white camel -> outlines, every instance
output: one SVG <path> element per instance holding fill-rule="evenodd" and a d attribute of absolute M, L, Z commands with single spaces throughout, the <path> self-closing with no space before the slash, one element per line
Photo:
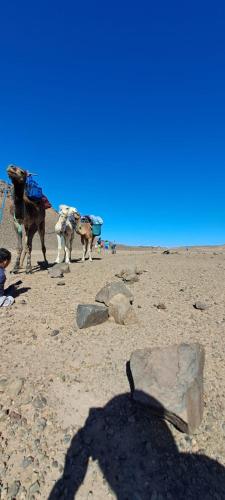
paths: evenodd
<path fill-rule="evenodd" d="M 76 219 L 80 217 L 78 212 L 76 208 L 65 205 L 59 205 L 59 218 L 55 226 L 55 231 L 57 236 L 58 246 L 58 253 L 57 258 L 55 262 L 60 264 L 60 257 L 61 251 L 63 248 L 64 256 L 62 262 L 70 263 L 71 260 L 72 248 L 74 236 L 76 224 Z"/>

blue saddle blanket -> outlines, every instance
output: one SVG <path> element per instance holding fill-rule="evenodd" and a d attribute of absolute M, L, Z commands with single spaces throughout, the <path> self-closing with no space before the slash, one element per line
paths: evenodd
<path fill-rule="evenodd" d="M 29 175 L 27 178 L 26 183 L 25 190 L 27 197 L 31 199 L 32 200 L 41 200 L 43 196 L 42 188 L 39 186 L 37 182 L 33 179 L 32 175 Z"/>

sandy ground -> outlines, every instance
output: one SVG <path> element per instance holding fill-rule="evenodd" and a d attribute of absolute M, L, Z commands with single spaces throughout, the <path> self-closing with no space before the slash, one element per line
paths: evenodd
<path fill-rule="evenodd" d="M 9 278 L 11 282 L 22 279 L 21 292 L 12 308 L 0 310 L 1 335 L 0 402 L 0 498 L 34 499 L 38 498 L 93 499 L 118 498 L 122 500 L 158 500 L 166 498 L 225 498 L 224 470 L 225 460 L 225 371 L 224 348 L 225 318 L 225 248 L 181 249 L 166 256 L 159 251 L 120 251 L 115 255 L 107 254 L 100 258 L 96 253 L 94 262 L 72 262 L 71 273 L 64 276 L 65 286 L 57 286 L 59 279 L 51 279 L 46 271 L 37 270 L 31 275 L 20 274 Z M 137 407 L 129 399 L 129 386 L 126 375 L 126 363 L 134 349 L 193 341 L 201 342 L 205 346 L 206 358 L 204 377 L 205 383 L 205 409 L 203 423 L 194 436 L 186 436 Z M 138 320 L 137 324 L 126 326 L 117 325 L 111 320 L 99 326 L 79 330 L 76 325 L 76 308 L 79 303 L 93 303 L 97 292 L 107 283 L 117 279 L 115 273 L 134 263 L 144 271 L 138 282 L 129 286 L 134 295 L 134 307 Z M 190 459 L 199 465 L 190 479 L 191 489 L 184 481 L 191 470 Z M 197 310 L 192 306 L 198 299 L 210 307 L 204 311 Z M 219 480 L 211 458 L 221 464 Z M 63 473 L 66 453 L 67 457 L 64 478 L 49 495 Z M 42 257 L 40 253 L 33 252 L 33 264 Z M 163 301 L 167 310 L 159 310 L 154 306 Z M 209 485 L 201 490 L 205 476 L 209 477 Z M 56 254 L 52 252 L 47 256 L 52 263 Z M 81 255 L 76 251 L 73 255 L 74 260 Z"/>

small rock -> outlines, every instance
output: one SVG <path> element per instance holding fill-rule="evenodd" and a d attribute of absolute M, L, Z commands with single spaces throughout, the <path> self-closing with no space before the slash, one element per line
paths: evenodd
<path fill-rule="evenodd" d="M 13 410 L 14 411 L 11 411 L 9 415 L 10 419 L 13 424 L 16 424 L 20 422 L 22 417 L 21 416 L 19 413 Z"/>
<path fill-rule="evenodd" d="M 34 460 L 34 458 L 30 456 L 29 457 L 25 457 L 22 462 L 21 466 L 24 470 L 25 469 L 32 464 L 33 464 Z"/>
<path fill-rule="evenodd" d="M 130 290 L 126 287 L 124 283 L 120 281 L 116 282 L 113 282 L 107 285 L 100 290 L 96 296 L 95 300 L 98 302 L 103 302 L 104 304 L 108 306 L 110 301 L 114 296 L 118 294 L 122 294 L 127 297 L 131 301 L 129 302 L 133 302 L 133 295 Z"/>
<path fill-rule="evenodd" d="M 47 401 L 45 397 L 42 395 L 40 394 L 36 396 L 32 403 L 34 407 L 34 408 L 38 409 L 42 409 L 43 408 L 47 405 Z"/>
<path fill-rule="evenodd" d="M 65 281 L 59 281 L 58 283 L 57 281 L 57 286 L 64 286 L 66 284 Z"/>
<path fill-rule="evenodd" d="M 71 436 L 68 434 L 67 433 L 64 437 L 64 441 L 65 443 L 69 443 L 71 440 Z"/>
<path fill-rule="evenodd" d="M 104 322 L 108 319 L 108 308 L 104 306 L 100 306 L 95 304 L 84 304 L 86 305 L 79 304 L 77 308 L 77 324 L 80 329 L 85 328 L 103 323 Z"/>
<path fill-rule="evenodd" d="M 192 306 L 196 309 L 199 310 L 205 310 L 209 308 L 210 307 L 206 304 L 198 301 Z"/>
<path fill-rule="evenodd" d="M 53 269 L 57 270 L 56 269 L 60 270 L 64 274 L 70 273 L 70 267 L 68 263 L 58 263 L 60 264 L 55 264 L 52 269 Z"/>
<path fill-rule="evenodd" d="M 20 481 L 14 481 L 10 486 L 8 492 L 8 498 L 12 499 L 16 497 L 18 495 L 20 488 L 21 484 Z"/>
<path fill-rule="evenodd" d="M 54 266 L 55 267 L 50 268 L 48 271 L 50 277 L 53 278 L 60 278 L 64 276 L 62 271 Z"/>
<path fill-rule="evenodd" d="M 59 335 L 60 333 L 60 331 L 56 329 L 50 332 L 50 336 L 54 336 L 52 337 Z"/>
<path fill-rule="evenodd" d="M 160 303 L 158 304 L 154 304 L 154 308 L 155 307 L 160 310 L 166 310 L 166 307 L 164 303 Z"/>
<path fill-rule="evenodd" d="M 46 427 L 47 425 L 47 420 L 45 418 L 41 418 L 37 420 L 37 427 L 41 430 L 43 431 Z"/>
<path fill-rule="evenodd" d="M 123 276 L 123 280 L 124 282 L 128 282 L 131 283 L 131 284 L 139 281 L 139 279 L 137 275 L 138 274 L 127 274 Z"/>

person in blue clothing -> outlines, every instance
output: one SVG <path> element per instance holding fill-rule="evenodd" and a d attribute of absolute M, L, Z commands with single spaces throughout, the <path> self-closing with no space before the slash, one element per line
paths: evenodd
<path fill-rule="evenodd" d="M 15 302 L 13 297 L 9 295 L 5 295 L 5 292 L 4 287 L 6 279 L 5 270 L 7 268 L 11 261 L 11 252 L 4 248 L 0 248 L 0 307 L 6 307 L 11 305 Z"/>

